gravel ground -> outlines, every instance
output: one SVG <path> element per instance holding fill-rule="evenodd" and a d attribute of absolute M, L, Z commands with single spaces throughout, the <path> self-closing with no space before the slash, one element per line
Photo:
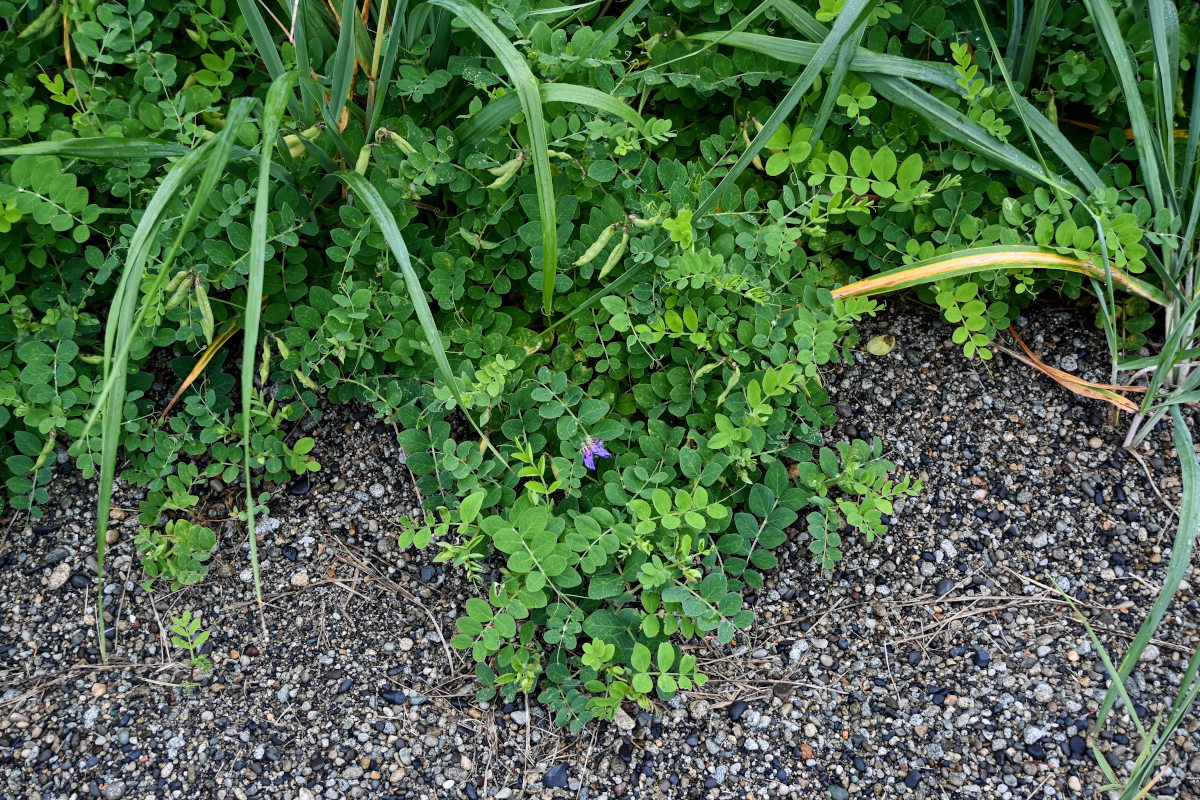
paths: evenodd
<path fill-rule="evenodd" d="M 91 541 L 93 490 L 63 463 L 52 485 L 53 516 L 35 529 L 18 521 L 0 544 L 0 798 L 568 798 L 985 798 L 1096 797 L 1103 779 L 1084 743 L 1106 683 L 1097 655 L 1052 588 L 1055 582 L 1084 608 L 1107 647 L 1121 653 L 1165 574 L 1179 483 L 1168 436 L 1158 431 L 1143 452 L 1146 468 L 1119 448 L 1124 431 L 1110 426 L 1105 407 L 1077 398 L 1004 356 L 984 365 L 966 363 L 932 313 L 908 305 L 880 316 L 863 334 L 893 333 L 897 348 L 828 375 L 843 422 L 829 438 L 879 435 L 900 468 L 924 474 L 925 492 L 898 509 L 885 541 L 847 543 L 843 570 L 825 578 L 807 560 L 803 533 L 782 548 L 780 566 L 752 603 L 760 623 L 728 649 L 697 645 L 712 682 L 651 714 L 634 714 L 572 738 L 553 728 L 539 707 L 476 705 L 469 664 L 441 640 L 472 590 L 427 553 L 397 552 L 394 537 L 418 503 L 391 430 L 360 411 L 336 409 L 315 428 L 323 472 L 274 492 L 260 545 L 268 635 L 261 632 L 245 551 L 219 484 L 201 504 L 222 536 L 210 579 L 196 588 L 144 594 L 134 546 L 136 495 L 121 493 L 107 565 L 110 664 L 98 665 L 92 600 L 96 570 Z M 1200 604 L 1187 583 L 1129 689 L 1148 720 L 1174 695 L 1189 652 L 1200 640 Z M 1046 362 L 1103 380 L 1103 341 L 1076 312 L 1045 310 L 1030 315 L 1022 334 Z M 1170 770 L 1155 788 L 1159 797 L 1200 797 L 1200 725 L 1193 715 L 1175 737 Z M 212 673 L 191 675 L 162 626 L 185 607 L 202 614 L 211 644 Z M 1099 743 L 1117 768 L 1135 755 L 1126 716 Z"/>

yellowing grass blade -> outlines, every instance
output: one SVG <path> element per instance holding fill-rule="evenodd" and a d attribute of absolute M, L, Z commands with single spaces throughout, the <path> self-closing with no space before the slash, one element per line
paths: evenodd
<path fill-rule="evenodd" d="M 1039 370 L 1073 393 L 1086 397 L 1110 403 L 1119 409 L 1131 413 L 1137 413 L 1138 405 L 1116 392 L 1145 392 L 1147 388 L 1139 386 L 1123 386 L 1104 384 L 1088 381 L 1056 368 L 1051 367 L 1040 360 L 1010 326 L 1009 332 L 1025 352 L 1024 356 L 998 344 L 992 345 L 1010 356 Z"/>
<path fill-rule="evenodd" d="M 870 278 L 835 289 L 832 293 L 835 298 L 876 295 L 951 277 L 998 269 L 1054 269 L 1080 273 L 1101 281 L 1106 280 L 1106 269 L 1089 261 L 1060 254 L 1051 250 L 1034 247 L 1008 247 L 1000 246 L 963 250 L 884 272 Z M 1133 294 L 1162 306 L 1169 305 L 1169 299 L 1162 290 L 1112 267 L 1109 271 L 1114 284 Z"/>
<path fill-rule="evenodd" d="M 166 417 L 181 396 L 205 370 L 211 361 L 224 345 L 234 334 L 238 329 L 238 322 L 235 318 L 223 333 L 216 337 L 203 353 L 179 387 L 168 404 L 160 415 L 160 421 Z"/>

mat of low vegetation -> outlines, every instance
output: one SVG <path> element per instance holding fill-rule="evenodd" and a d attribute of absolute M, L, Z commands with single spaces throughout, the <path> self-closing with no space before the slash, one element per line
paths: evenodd
<path fill-rule="evenodd" d="M 829 370 L 857 358 L 857 326 L 881 307 L 871 295 L 908 288 L 939 308 L 965 358 L 990 360 L 1010 325 L 1039 293 L 1091 298 L 1112 359 L 1108 381 L 1084 381 L 1023 356 L 1074 391 L 1134 413 L 1126 444 L 1137 446 L 1170 415 L 1177 452 L 1193 452 L 1182 408 L 1198 398 L 1196 229 L 1200 216 L 1200 83 L 1194 79 L 1200 8 L 1166 2 L 954 2 L 636 0 L 631 3 L 467 2 L 195 3 L 0 0 L 0 312 L 0 468 L 10 510 L 41 519 L 59 453 L 99 480 L 96 555 L 102 573 L 115 480 L 143 488 L 137 539 L 148 589 L 203 581 L 217 537 L 198 510 L 200 486 L 237 486 L 253 584 L 260 586 L 255 520 L 266 508 L 265 485 L 308 479 L 322 468 L 298 426 L 322 401 L 365 403 L 395 428 L 426 513 L 400 544 L 434 551 L 477 587 L 448 644 L 471 655 L 483 700 L 533 695 L 572 729 L 703 686 L 707 678 L 684 643 L 709 637 L 726 644 L 755 623 L 746 597 L 762 587 L 791 526 L 800 525 L 818 569 L 833 571 L 850 541 L 884 536 L 897 501 L 919 495 L 922 483 L 888 460 L 885 440 L 830 440 Z M 1101 726 L 1183 579 L 1200 519 L 1200 469 L 1185 456 L 1177 542 L 1162 586 L 1097 718 Z M 1147 744 L 1127 784 L 1131 797 L 1153 781 L 1155 761 L 1200 688 L 1195 659 L 1164 728 L 1138 729 Z M 173 634 L 196 648 L 201 632 L 188 618 Z"/>

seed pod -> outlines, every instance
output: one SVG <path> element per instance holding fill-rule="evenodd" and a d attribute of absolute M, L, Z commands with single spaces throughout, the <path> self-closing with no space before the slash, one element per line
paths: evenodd
<path fill-rule="evenodd" d="M 387 131 L 387 137 L 406 155 L 411 155 L 416 152 L 415 148 L 404 138 L 392 131 Z"/>
<path fill-rule="evenodd" d="M 38 455 L 30 472 L 32 473 L 36 472 L 43 467 L 53 449 L 57 436 L 57 431 L 51 431 L 47 439 Z"/>
<path fill-rule="evenodd" d="M 366 169 L 369 164 L 372 145 L 366 144 L 360 150 L 355 167 L 355 171 L 360 175 L 365 176 Z"/>
<path fill-rule="evenodd" d="M 317 138 L 324 129 L 324 124 L 319 123 L 299 133 L 300 137 L 311 141 Z"/>
<path fill-rule="evenodd" d="M 616 224 L 605 226 L 598 238 L 573 264 L 575 266 L 581 266 L 591 262 L 604 248 L 615 232 Z"/>
<path fill-rule="evenodd" d="M 630 236 L 627 230 L 623 232 L 622 239 L 609 255 L 602 267 L 597 278 L 603 279 L 616 265 L 620 260 L 624 253 L 630 240 Z"/>
<path fill-rule="evenodd" d="M 495 176 L 502 176 L 510 172 L 513 166 L 519 164 L 523 159 L 523 153 L 495 167 L 490 168 L 486 171 Z"/>
<path fill-rule="evenodd" d="M 191 291 L 192 287 L 192 281 L 181 279 L 187 277 L 187 272 L 184 271 L 177 274 L 172 280 L 172 284 L 175 284 L 173 293 L 164 305 L 164 312 L 167 312 L 179 306 Z M 168 290 L 172 288 L 169 284 Z"/>
<path fill-rule="evenodd" d="M 295 134 L 284 135 L 284 142 L 287 146 L 290 154 L 292 158 L 301 158 L 306 154 L 307 150 L 301 138 Z"/>
<path fill-rule="evenodd" d="M 725 389 L 716 401 L 716 406 L 720 407 L 737 384 L 740 378 L 740 367 L 735 361 L 733 364 L 733 373 L 728 381 Z"/>
<path fill-rule="evenodd" d="M 763 171 L 764 167 L 757 153 L 752 160 L 752 165 L 761 171 Z M 744 126 L 743 126 L 742 131 L 744 143 L 747 148 L 751 146 L 751 141 Z M 757 125 L 757 120 L 754 121 Z"/>
<path fill-rule="evenodd" d="M 1058 113 L 1055 98 L 1052 94 L 1047 105 L 1046 116 L 1053 126 L 1058 127 Z"/>
<path fill-rule="evenodd" d="M 36 19 L 18 35 L 18 39 L 23 39 L 33 37 L 49 31 L 53 28 L 58 8 L 58 3 L 52 3 L 43 10 Z"/>
<path fill-rule="evenodd" d="M 574 161 L 574 157 L 565 152 L 553 150 L 547 150 L 548 156 L 564 160 Z"/>
<path fill-rule="evenodd" d="M 81 354 L 76 356 L 77 359 L 88 364 L 99 364 L 103 362 L 103 357 L 99 355 L 89 355 Z"/>
<path fill-rule="evenodd" d="M 262 349 L 262 357 L 259 372 L 259 385 L 265 387 L 269 378 L 270 350 L 269 343 L 264 341 Z"/>
<path fill-rule="evenodd" d="M 187 275 L 187 271 L 185 270 L 176 273 L 164 288 L 164 294 L 174 292 L 184 280 Z"/>
<path fill-rule="evenodd" d="M 499 177 L 484 188 L 491 189 L 503 189 L 514 178 L 520 169 L 524 160 L 523 156 L 519 156 L 503 165 L 504 171 L 499 173 Z M 498 174 L 494 171 L 500 167 L 488 170 L 494 174 Z"/>
<path fill-rule="evenodd" d="M 280 337 L 273 337 L 280 356 L 280 360 L 286 360 L 290 355 L 289 350 Z"/>
<path fill-rule="evenodd" d="M 196 295 L 196 304 L 201 316 L 201 327 L 207 343 L 212 343 L 215 326 L 215 320 L 207 294 L 201 279 L 197 276 L 193 279 Z"/>
<path fill-rule="evenodd" d="M 300 369 L 297 369 L 292 372 L 298 380 L 306 387 L 312 390 L 316 391 L 318 387 L 312 379 L 302 373 Z"/>
<path fill-rule="evenodd" d="M 642 219 L 633 215 L 629 215 L 629 220 L 636 228 L 643 229 L 649 228 L 657 224 L 661 218 L 661 214 L 656 214 L 655 216 L 649 219 Z"/>

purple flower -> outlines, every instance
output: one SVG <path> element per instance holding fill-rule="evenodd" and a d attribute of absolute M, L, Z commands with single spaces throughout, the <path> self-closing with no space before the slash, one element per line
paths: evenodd
<path fill-rule="evenodd" d="M 604 440 L 592 437 L 586 437 L 581 444 L 584 464 L 589 469 L 594 470 L 595 468 L 595 457 L 608 458 L 614 455 L 604 447 Z"/>

